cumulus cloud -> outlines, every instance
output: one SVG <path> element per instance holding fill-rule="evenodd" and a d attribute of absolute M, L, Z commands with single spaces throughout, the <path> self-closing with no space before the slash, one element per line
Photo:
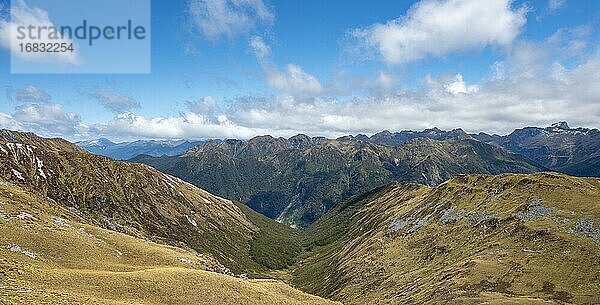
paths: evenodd
<path fill-rule="evenodd" d="M 19 130 L 31 131 L 44 136 L 63 136 L 71 137 L 80 133 L 85 127 L 81 122 L 80 116 L 76 113 L 64 111 L 61 104 L 57 103 L 42 103 L 40 104 L 32 103 L 16 106 L 14 114 L 0 113 L 0 128 Z"/>
<path fill-rule="evenodd" d="M 316 94 L 323 93 L 324 88 L 320 81 L 313 75 L 303 70 L 299 65 L 291 63 L 287 64 L 283 69 L 278 68 L 269 58 L 270 52 L 270 48 L 261 37 L 255 36 L 249 40 L 249 46 L 255 55 L 263 71 L 267 84 L 271 87 L 292 94 Z"/>
<path fill-rule="evenodd" d="M 97 101 L 108 110 L 116 113 L 125 112 L 135 108 L 140 108 L 140 103 L 132 97 L 104 88 L 100 88 L 89 94 L 89 96 Z"/>
<path fill-rule="evenodd" d="M 50 101 L 51 97 L 49 94 L 33 85 L 29 85 L 15 92 L 15 99 L 20 102 L 31 103 L 45 103 Z"/>
<path fill-rule="evenodd" d="M 445 75 L 436 78 L 429 75 L 426 76 L 424 81 L 427 86 L 431 92 L 442 92 L 449 93 L 456 96 L 457 95 L 472 93 L 476 93 L 479 89 L 479 87 L 475 85 L 468 85 L 465 81 L 461 73 L 454 75 Z"/>
<path fill-rule="evenodd" d="M 406 15 L 384 23 L 378 23 L 365 28 L 354 29 L 349 33 L 353 38 L 357 39 L 360 46 L 367 52 L 373 51 L 382 57 L 387 64 L 404 64 L 428 57 L 440 57 L 453 52 L 481 48 L 489 45 L 506 47 L 512 44 L 526 22 L 526 7 L 512 8 L 512 0 L 422 0 L 409 9 Z"/>
<path fill-rule="evenodd" d="M 238 35 L 250 32 L 259 24 L 268 24 L 272 23 L 275 17 L 269 7 L 261 0 L 190 0 L 188 3 L 188 9 L 193 23 L 206 38 L 213 40 L 223 37 L 232 38 Z"/>
<path fill-rule="evenodd" d="M 217 107 L 217 102 L 212 96 L 207 96 L 202 98 L 195 102 L 186 102 L 187 105 L 190 112 L 206 116 L 208 118 L 214 117 L 218 110 Z"/>
<path fill-rule="evenodd" d="M 476 85 L 470 84 L 459 74 L 452 75 L 426 76 L 418 89 L 407 89 L 384 95 L 365 95 L 348 98 L 283 95 L 248 96 L 226 101 L 227 107 L 220 109 L 212 107 L 217 101 L 211 98 L 204 98 L 194 104 L 190 104 L 188 111 L 179 115 L 148 118 L 130 113 L 118 115 L 112 122 L 93 126 L 94 134 L 132 138 L 249 138 L 257 135 L 290 136 L 298 133 L 334 137 L 350 134 L 378 132 L 382 130 L 424 129 L 436 126 L 445 129 L 462 128 L 469 132 L 484 132 L 505 134 L 524 126 L 547 126 L 554 122 L 565 120 L 574 126 L 598 128 L 600 120 L 600 88 L 594 84 L 600 83 L 600 50 L 586 58 L 583 64 L 573 67 L 550 68 L 561 72 L 552 74 L 541 71 L 534 76 L 519 74 L 509 77 L 493 77 Z M 505 62 L 506 68 L 510 70 L 513 63 Z"/>
<path fill-rule="evenodd" d="M 21 103 L 16 106 L 11 114 L 0 112 L 0 128 L 15 130 L 31 131 L 43 136 L 54 136 L 71 137 L 85 132 L 86 125 L 82 124 L 80 115 L 76 113 L 64 111 L 62 104 L 53 102 L 51 96 L 44 91 L 33 85 L 29 85 L 15 91 L 12 87 L 7 87 L 7 96 L 10 100 L 14 99 Z"/>
<path fill-rule="evenodd" d="M 148 118 L 130 113 L 123 113 L 118 115 L 110 122 L 103 124 L 99 124 L 92 126 L 91 130 L 94 134 L 105 135 L 113 137 L 130 138 L 147 138 L 178 139 L 185 138 L 189 139 L 208 138 L 248 138 L 258 134 L 267 134 L 271 130 L 241 126 L 230 121 L 227 117 L 222 115 L 218 116 L 216 122 L 211 121 L 205 116 L 197 113 L 189 112 L 177 116 Z"/>
<path fill-rule="evenodd" d="M 74 43 L 70 40 L 65 38 L 57 39 L 50 39 L 45 36 L 35 39 L 30 39 L 33 37 L 25 37 L 25 39 L 17 39 L 18 35 L 18 27 L 22 26 L 27 27 L 32 25 L 36 27 L 56 27 L 45 10 L 35 7 L 30 6 L 23 0 L 13 0 L 8 14 L 0 14 L 0 46 L 11 51 L 12 55 L 21 60 L 27 61 L 44 62 L 71 64 L 77 65 L 81 63 L 81 59 L 76 51 L 72 52 L 22 52 L 20 51 L 19 43 L 68 43 L 66 44 Z M 18 43 L 10 43 L 14 42 L 18 41 Z"/>
<path fill-rule="evenodd" d="M 267 82 L 271 87 L 279 89 L 285 92 L 294 93 L 300 93 L 317 94 L 323 92 L 323 87 L 319 80 L 314 76 L 306 72 L 299 66 L 295 64 L 289 64 L 282 70 L 273 67 L 264 69 Z"/>

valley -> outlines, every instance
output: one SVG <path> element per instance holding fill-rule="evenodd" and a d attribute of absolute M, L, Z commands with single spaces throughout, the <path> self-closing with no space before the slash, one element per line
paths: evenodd
<path fill-rule="evenodd" d="M 220 196 L 237 200 L 246 204 L 257 212 L 297 228 L 305 228 L 331 209 L 336 202 L 349 196 L 359 194 L 393 181 L 415 182 L 430 185 L 439 184 L 457 174 L 466 173 L 481 173 L 496 174 L 508 172 L 529 173 L 545 169 L 532 161 L 498 147 L 471 139 L 442 141 L 428 138 L 416 138 L 399 146 L 391 147 L 346 137 L 337 139 L 311 138 L 304 135 L 299 135 L 288 139 L 265 136 L 257 137 L 247 141 L 227 140 L 220 142 L 209 141 L 201 144 L 178 156 L 153 157 L 141 155 L 131 160 L 149 165 L 161 171 L 173 175 Z"/>
<path fill-rule="evenodd" d="M 206 142 L 177 157 L 158 157 L 161 166 L 177 165 L 179 173 L 192 173 L 224 189 L 228 180 L 239 181 L 238 187 L 252 189 L 277 181 L 323 179 L 303 184 L 304 192 L 326 198 L 334 185 L 335 201 L 301 231 L 253 211 L 257 207 L 216 195 L 146 165 L 93 155 L 62 139 L 49 139 L 26 133 L 4 130 L 0 131 L 0 266 L 3 292 L 0 301 L 10 304 L 48 303 L 133 304 L 441 304 L 450 302 L 460 304 L 592 304 L 600 301 L 600 179 L 575 177 L 548 171 L 525 158 L 498 147 L 470 139 L 437 140 L 426 138 L 415 138 L 396 148 L 347 138 L 333 140 L 303 137 L 287 139 L 263 137 L 246 141 Z M 239 174 L 245 165 L 252 169 L 252 178 Z M 352 180 L 334 175 L 352 170 Z M 345 184 L 358 189 L 351 192 L 338 185 Z"/>

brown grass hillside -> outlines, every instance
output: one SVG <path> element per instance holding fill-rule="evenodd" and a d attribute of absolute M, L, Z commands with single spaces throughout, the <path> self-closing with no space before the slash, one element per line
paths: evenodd
<path fill-rule="evenodd" d="M 341 301 L 345 304 L 538 304 L 555 303 L 600 304 L 600 180 L 596 178 L 576 178 L 554 173 L 539 173 L 528 175 L 460 175 L 434 188 L 414 184 L 410 185 L 393 184 L 342 203 L 307 230 L 305 245 L 314 252 L 296 268 L 294 280 L 297 286 L 307 291 Z"/>
<path fill-rule="evenodd" d="M 198 254 L 194 251 L 163 245 L 117 232 L 78 222 L 79 217 L 74 211 L 31 193 L 13 184 L 2 181 L 0 185 L 0 304 L 236 304 L 334 304 L 328 301 L 296 290 L 279 281 L 271 280 L 246 280 L 223 274 L 225 267 L 209 255 Z"/>

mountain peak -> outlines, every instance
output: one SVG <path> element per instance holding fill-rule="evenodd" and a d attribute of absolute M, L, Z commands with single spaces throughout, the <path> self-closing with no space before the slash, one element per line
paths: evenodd
<path fill-rule="evenodd" d="M 567 122 L 563 121 L 561 121 L 556 123 L 555 123 L 550 126 L 550 128 L 555 129 L 569 130 L 570 128 Z"/>

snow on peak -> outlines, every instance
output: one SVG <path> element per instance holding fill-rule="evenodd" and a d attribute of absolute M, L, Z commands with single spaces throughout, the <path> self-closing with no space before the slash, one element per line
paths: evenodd
<path fill-rule="evenodd" d="M 556 123 L 555 123 L 550 126 L 550 128 L 554 129 L 569 130 L 570 128 L 567 122 L 563 121 L 561 121 Z"/>

